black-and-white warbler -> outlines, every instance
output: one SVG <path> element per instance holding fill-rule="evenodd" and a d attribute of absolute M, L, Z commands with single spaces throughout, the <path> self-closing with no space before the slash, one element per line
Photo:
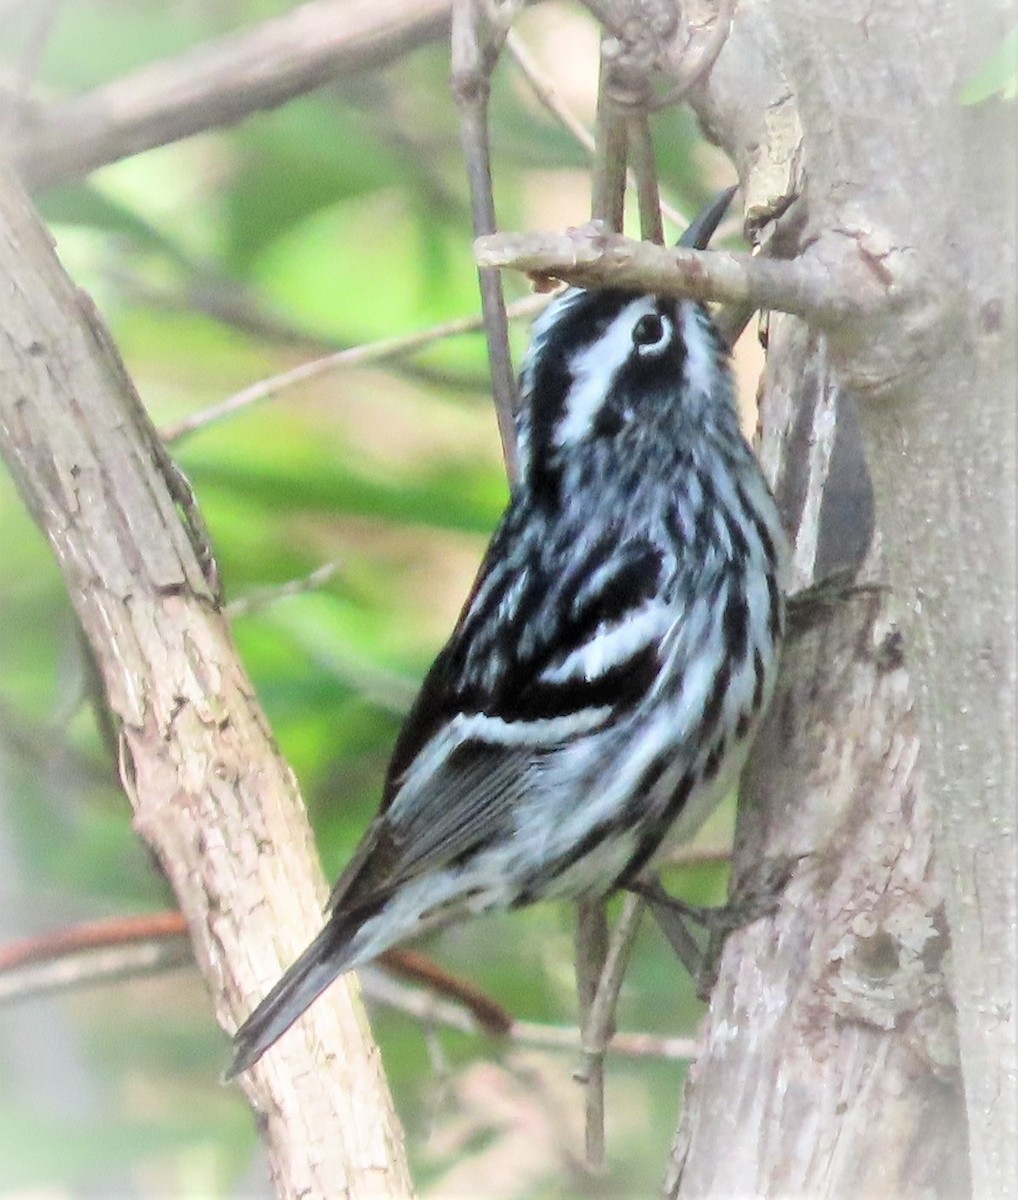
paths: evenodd
<path fill-rule="evenodd" d="M 735 781 L 773 686 L 783 624 L 783 603 L 778 577 L 783 535 L 774 501 L 738 421 L 725 347 L 702 305 L 672 298 L 571 288 L 536 320 L 521 376 L 524 403 L 519 424 L 521 477 L 452 636 L 429 673 L 395 746 L 380 810 L 332 894 L 327 925 L 237 1031 L 231 1076 L 252 1065 L 336 977 L 406 939 L 472 914 L 509 909 L 542 899 L 598 896 L 637 880 L 668 835 L 687 838 Z M 724 208 L 693 226 L 683 243 L 705 245 Z"/>

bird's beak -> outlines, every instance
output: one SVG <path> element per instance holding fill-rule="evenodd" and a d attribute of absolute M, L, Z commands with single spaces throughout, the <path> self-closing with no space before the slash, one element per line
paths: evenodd
<path fill-rule="evenodd" d="M 712 236 L 728 209 L 737 187 L 733 186 L 720 192 L 694 219 L 677 243 L 679 247 L 701 250 L 706 249 Z"/>

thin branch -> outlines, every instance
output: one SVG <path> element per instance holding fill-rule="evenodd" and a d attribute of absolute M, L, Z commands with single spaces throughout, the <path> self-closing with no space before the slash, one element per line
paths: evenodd
<path fill-rule="evenodd" d="M 184 917 L 179 911 L 169 911 L 131 915 L 84 923 L 0 945 L 0 1000 L 28 998 L 42 991 L 69 990 L 97 982 L 108 982 L 131 976 L 156 973 L 193 961 L 193 951 Z M 469 1012 L 475 1028 L 492 1035 L 503 1035 L 514 1022 L 502 1006 L 470 983 L 444 970 L 424 955 L 410 950 L 394 949 L 383 953 L 376 962 L 397 976 L 426 986 L 435 994 L 450 999 Z"/>
<path fill-rule="evenodd" d="M 582 1032 L 582 1048 L 588 1061 L 603 1055 L 614 1034 L 616 1007 L 622 983 L 645 907 L 644 902 L 636 896 L 628 895 L 622 913 L 613 931 L 599 981 Z"/>
<path fill-rule="evenodd" d="M 626 120 L 620 109 L 606 98 L 607 72 L 602 41 L 598 87 L 596 148 L 593 168 L 591 212 L 593 221 L 603 222 L 606 227 L 619 233 L 623 229 L 625 189 L 627 174 L 627 135 Z"/>
<path fill-rule="evenodd" d="M 594 1170 L 603 1169 L 605 1154 L 604 1119 L 604 1060 L 606 1049 L 614 1036 L 617 1002 L 622 982 L 644 909 L 643 901 L 629 895 L 621 916 L 608 943 L 604 943 L 603 904 L 595 911 L 581 905 L 580 943 L 585 951 L 585 956 L 578 955 L 577 973 L 581 1000 L 581 1034 L 582 1064 L 576 1078 L 584 1083 L 586 1100 L 585 1145 L 587 1166 Z M 595 987 L 590 991 L 590 979 L 595 978 Z"/>
<path fill-rule="evenodd" d="M 347 650 L 335 646 L 327 652 L 319 651 L 314 657 L 316 662 L 344 682 L 364 700 L 396 716 L 406 717 L 420 689 L 420 681 L 376 665 Z"/>
<path fill-rule="evenodd" d="M 620 1031 L 615 1034 L 606 1048 L 606 1053 L 633 1058 L 650 1058 L 683 1061 L 690 1061 L 696 1057 L 697 1042 L 695 1038 L 665 1036 L 644 1032 Z M 574 1027 L 562 1027 L 524 1022 L 514 1022 L 507 1035 L 510 1039 L 534 1046 L 572 1050 L 581 1049 L 579 1031 Z"/>
<path fill-rule="evenodd" d="M 163 428 L 161 432 L 164 442 L 171 443 L 234 415 L 259 402 L 273 398 L 287 388 L 336 370 L 362 366 L 408 354 L 448 337 L 480 331 L 484 326 L 484 317 L 473 316 L 456 318 L 414 333 L 386 338 L 345 349 L 299 365 L 289 370 L 256 382 L 222 401 Z M 513 319 L 532 316 L 541 311 L 549 301 L 548 296 L 529 296 L 514 303 L 506 312 Z"/>
<path fill-rule="evenodd" d="M 424 1024 L 432 1023 L 468 1034 L 486 1032 L 476 1021 L 470 1011 L 429 991 L 407 986 L 369 966 L 359 971 L 365 993 L 374 1001 L 412 1017 Z M 632 1031 L 616 1033 L 607 1048 L 607 1052 L 621 1057 L 687 1061 L 694 1056 L 696 1042 L 693 1038 L 665 1036 L 653 1033 Z M 582 1049 L 580 1034 L 575 1026 L 560 1026 L 514 1020 L 500 1036 L 508 1042 L 537 1048 L 574 1053 Z"/>
<path fill-rule="evenodd" d="M 136 978 L 143 978 L 194 965 L 194 957 L 188 938 L 182 936 L 172 940 L 145 941 L 104 950 L 85 950 L 49 961 L 27 964 L 8 970 L 0 967 L 0 1005 L 34 999 L 40 996 L 81 990 L 92 985 L 117 983 Z"/>
<path fill-rule="evenodd" d="M 850 291 L 819 264 L 809 260 L 777 261 L 747 254 L 715 250 L 703 252 L 633 241 L 594 223 L 564 232 L 518 234 L 505 232 L 475 240 L 475 259 L 486 267 L 511 268 L 538 277 L 558 279 L 580 287 L 617 287 L 668 295 L 682 295 L 696 300 L 751 304 L 755 308 L 778 310 L 810 318 L 813 325 L 832 326 L 866 314 L 885 299 L 885 289 L 870 277 L 868 288 L 861 283 Z"/>
<path fill-rule="evenodd" d="M 664 245 L 664 231 L 662 221 L 662 211 L 653 146 L 646 112 L 630 116 L 626 124 L 630 173 L 636 178 L 639 209 L 641 239 L 659 245 Z"/>
<path fill-rule="evenodd" d="M 180 912 L 162 912 L 94 922 L 0 946 L 0 1004 L 29 1000 L 41 994 L 79 990 L 88 986 L 156 975 L 194 964 L 193 949 Z M 365 994 L 370 1000 L 410 1016 L 425 1024 L 438 1025 L 472 1035 L 481 1034 L 528 1046 L 574 1052 L 582 1047 L 577 1028 L 514 1020 L 502 1006 L 467 981 L 445 971 L 426 956 L 410 950 L 394 950 L 358 972 Z M 695 1051 L 695 1039 L 633 1031 L 616 1034 L 607 1049 L 625 1057 L 688 1060 Z M 400 978 L 423 986 L 410 986 Z"/>
<path fill-rule="evenodd" d="M 328 562 L 316 568 L 302 578 L 291 580 L 279 585 L 257 589 L 225 605 L 225 613 L 232 620 L 258 612 L 272 606 L 281 600 L 310 592 L 325 586 L 336 574 L 340 565 L 335 562 Z"/>
<path fill-rule="evenodd" d="M 484 12 L 478 0 L 453 0 L 452 21 L 452 90 L 460 115 L 460 131 L 470 192 L 474 235 L 492 234 L 497 228 L 492 183 L 488 121 L 490 78 L 509 27 L 501 21 L 499 11 Z M 509 346 L 506 307 L 499 273 L 479 265 L 478 276 L 488 347 L 493 396 L 506 469 L 511 487 L 515 487 L 520 472 L 515 423 L 519 402 Z"/>
<path fill-rule="evenodd" d="M 46 721 L 34 720 L 5 699 L 0 697 L 0 740 L 5 748 L 22 758 L 34 768 L 44 763 L 51 767 L 55 763 L 74 777 L 78 784 L 108 788 L 118 788 L 119 782 L 109 762 L 86 753 L 67 742 L 65 726 L 80 706 L 84 698 L 69 686 L 67 697 L 74 702 L 67 705 L 67 711 L 58 713 Z"/>
<path fill-rule="evenodd" d="M 5 141 L 17 132 L 18 125 L 31 110 L 30 95 L 40 67 L 45 50 L 51 36 L 59 7 L 60 0 L 44 0 L 29 19 L 29 31 L 15 65 L 11 78 L 5 81 L 4 111 L 0 116 L 0 140 Z M 4 16 L 0 12 L 0 23 Z"/>
<path fill-rule="evenodd" d="M 538 99 L 567 130 L 592 158 L 596 148 L 594 136 L 561 97 L 551 76 L 547 74 L 532 55 L 524 40 L 511 29 L 506 36 L 506 46 L 527 83 Z"/>
<path fill-rule="evenodd" d="M 608 928 L 604 900 L 580 901 L 577 907 L 576 972 L 580 1030 L 587 1029 L 608 955 Z M 604 1123 L 605 1117 L 603 1056 L 585 1055 L 575 1077 L 584 1089 L 585 1105 L 585 1164 L 591 1172 L 603 1171 L 605 1160 L 605 1144 Z"/>
<path fill-rule="evenodd" d="M 0 945 L 0 974 L 25 966 L 55 962 L 70 955 L 91 951 L 114 949 L 128 945 L 186 937 L 187 931 L 182 915 L 174 911 L 127 916 L 80 924 L 53 932 Z"/>
<path fill-rule="evenodd" d="M 507 36 L 506 45 L 529 86 L 537 97 L 571 134 L 593 160 L 596 147 L 594 136 L 573 112 L 560 96 L 553 80 L 533 57 L 525 43 L 513 30 Z M 688 218 L 670 203 L 663 200 L 659 203 L 661 211 L 665 218 L 682 230 L 688 223 Z M 627 187 L 635 188 L 637 184 L 635 172 L 627 172 Z"/>
<path fill-rule="evenodd" d="M 194 963 L 194 955 L 182 916 L 174 912 L 125 917 L 82 924 L 62 930 L 0 945 L 0 1004 L 33 998 L 43 994 L 76 990 L 98 983 L 110 983 L 160 973 Z"/>
<path fill-rule="evenodd" d="M 315 0 L 248 30 L 203 45 L 171 59 L 151 64 L 94 91 L 55 106 L 21 132 L 10 154 L 26 186 L 34 190 L 81 177 L 105 164 L 205 131 L 236 123 L 252 113 L 276 107 L 333 79 L 371 70 L 399 58 L 414 46 L 443 36 L 448 27 L 449 0 Z"/>

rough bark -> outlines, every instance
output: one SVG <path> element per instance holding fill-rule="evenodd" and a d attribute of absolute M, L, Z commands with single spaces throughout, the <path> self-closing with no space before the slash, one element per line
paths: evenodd
<path fill-rule="evenodd" d="M 26 503 L 51 544 L 101 673 L 120 731 L 121 768 L 139 833 L 151 847 L 173 885 L 220 1023 L 231 1030 L 320 926 L 324 886 L 294 777 L 274 745 L 218 605 L 213 568 L 196 516 L 93 306 L 68 279 L 18 184 L 0 175 L 0 447 Z M 278 1192 L 288 1197 L 407 1196 L 410 1190 L 399 1127 L 353 983 L 349 978 L 332 990 L 242 1083 L 264 1128 Z"/>
<path fill-rule="evenodd" d="M 958 94 L 1008 32 L 1005 10 L 938 2 L 830 5 L 819 0 L 763 0 L 740 4 L 728 43 L 696 100 L 699 113 L 739 166 L 754 223 L 771 253 L 828 265 L 834 277 L 853 258 L 882 283 L 887 302 L 834 330 L 824 350 L 834 386 L 855 392 L 866 437 L 882 551 L 867 564 L 891 589 L 884 600 L 835 612 L 824 630 L 793 644 L 780 696 L 748 777 L 736 872 L 756 845 L 808 853 L 772 922 L 744 932 L 730 943 L 688 1096 L 669 1185 L 674 1195 L 973 1195 L 992 1199 L 1015 1194 L 1016 1182 L 1015 692 L 1014 172 L 1011 115 L 1001 101 L 964 109 Z M 762 410 L 769 438 L 795 427 L 784 416 L 781 356 L 802 353 L 786 328 L 772 343 L 771 379 Z M 948 1049 L 957 1037 L 966 1129 L 958 1117 Z M 957 1014 L 953 1035 L 937 977 L 945 944 L 948 993 Z M 957 1165 L 967 1135 L 969 1170 Z M 916 773 L 917 734 L 926 782 Z M 904 663 L 917 693 L 914 716 Z M 819 425 L 810 447 L 823 447 Z"/>
<path fill-rule="evenodd" d="M 943 969 L 947 942 L 934 866 L 932 813 L 921 775 L 911 679 L 887 591 L 866 582 L 882 577 L 879 540 L 868 548 L 872 511 L 853 400 L 830 377 L 823 340 L 789 317 L 772 319 L 764 402 L 769 435 L 763 450 L 772 467 L 780 454 L 787 466 L 777 474 L 777 491 L 788 526 L 797 530 L 792 586 L 862 562 L 855 590 L 794 607 L 779 689 L 745 777 L 739 819 L 734 881 L 752 877 L 761 857 L 802 856 L 773 918 L 738 931 L 727 943 L 698 1058 L 692 1068 L 666 1189 L 671 1197 L 959 1197 L 968 1190 L 964 1103 L 957 1071 L 954 1020 Z"/>

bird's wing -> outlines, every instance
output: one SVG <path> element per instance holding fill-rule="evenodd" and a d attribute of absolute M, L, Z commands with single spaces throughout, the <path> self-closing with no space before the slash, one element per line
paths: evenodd
<path fill-rule="evenodd" d="M 513 833 L 513 813 L 540 783 L 541 768 L 558 748 L 615 722 L 644 696 L 658 674 L 660 640 L 674 615 L 660 598 L 661 552 L 649 541 L 629 540 L 623 544 L 593 544 L 565 556 L 566 569 L 552 575 L 534 553 L 515 557 L 501 541 L 504 529 L 496 537 L 452 637 L 430 671 L 397 742 L 387 780 L 383 808 L 333 892 L 329 907 L 349 910 L 380 903 L 400 884 L 422 873 L 467 859 L 481 846 Z"/>

